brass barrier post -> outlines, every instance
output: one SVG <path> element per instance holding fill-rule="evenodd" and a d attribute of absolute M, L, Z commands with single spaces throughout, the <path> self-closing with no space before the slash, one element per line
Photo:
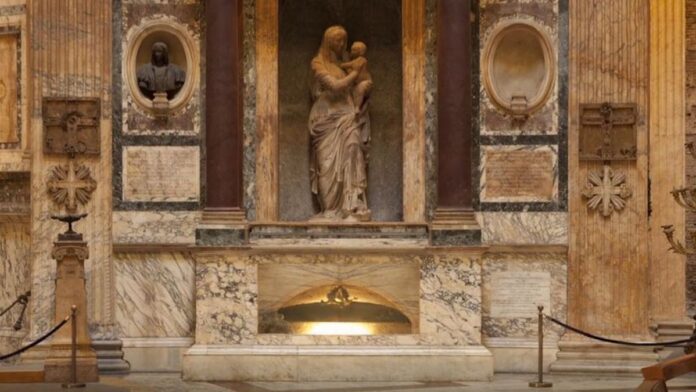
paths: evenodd
<path fill-rule="evenodd" d="M 538 380 L 533 382 L 528 383 L 530 388 L 549 388 L 553 386 L 553 384 L 548 382 L 543 382 L 543 320 L 544 316 L 543 314 L 544 306 L 538 306 Z"/>
<path fill-rule="evenodd" d="M 77 306 L 72 304 L 71 309 L 71 382 L 67 384 L 62 384 L 62 388 L 82 388 L 86 386 L 86 384 L 77 382 L 77 320 L 76 318 Z"/>

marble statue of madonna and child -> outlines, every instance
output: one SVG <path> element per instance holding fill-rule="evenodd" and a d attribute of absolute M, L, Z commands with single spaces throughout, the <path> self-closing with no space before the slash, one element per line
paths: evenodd
<path fill-rule="evenodd" d="M 308 122 L 311 146 L 310 167 L 311 190 L 318 200 L 320 212 L 313 217 L 311 221 L 342 222 L 370 221 L 371 212 L 367 204 L 367 156 L 370 138 L 370 121 L 368 109 L 371 90 L 373 86 L 365 55 L 368 47 L 363 43 L 358 41 L 352 43 L 349 54 L 347 50 L 348 35 L 342 26 L 334 26 L 327 29 L 324 33 L 320 48 L 311 63 L 312 84 L 311 88 L 312 106 Z"/>

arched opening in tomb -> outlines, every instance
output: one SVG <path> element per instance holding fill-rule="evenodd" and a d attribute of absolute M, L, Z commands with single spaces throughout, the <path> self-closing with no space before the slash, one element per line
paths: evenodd
<path fill-rule="evenodd" d="M 416 322 L 391 301 L 376 292 L 362 287 L 339 284 L 335 285 L 325 285 L 307 290 L 289 300 L 276 310 L 261 313 L 259 320 L 259 333 L 279 333 L 301 335 L 373 335 L 406 334 L 412 333 Z"/>

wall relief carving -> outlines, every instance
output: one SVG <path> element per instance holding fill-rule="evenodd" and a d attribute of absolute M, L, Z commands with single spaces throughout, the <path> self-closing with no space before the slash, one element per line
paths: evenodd
<path fill-rule="evenodd" d="M 497 107 L 510 115 L 514 121 L 523 121 L 536 111 L 545 105 L 551 94 L 556 76 L 556 57 L 549 37 L 542 27 L 533 22 L 524 20 L 513 20 L 500 23 L 491 33 L 483 51 L 482 66 L 483 84 L 493 104 Z"/>
<path fill-rule="evenodd" d="M 55 203 L 61 207 L 65 207 L 68 212 L 72 212 L 76 211 L 78 205 L 86 205 L 91 198 L 91 195 L 97 187 L 97 182 L 91 177 L 91 171 L 87 166 L 76 164 L 74 159 L 70 159 L 67 165 L 57 165 L 52 168 L 47 182 L 47 189 L 51 199 Z"/>
<path fill-rule="evenodd" d="M 620 160 L 637 160 L 637 132 L 636 128 L 637 118 L 637 105 L 633 103 L 616 104 L 612 103 L 603 103 L 601 104 L 580 104 L 581 127 L 579 139 L 580 143 L 579 156 L 581 160 L 599 161 Z"/>
<path fill-rule="evenodd" d="M 159 19 L 147 21 L 131 30 L 128 35 L 128 46 L 126 54 L 127 58 L 124 64 L 126 82 L 133 100 L 140 109 L 157 118 L 166 119 L 171 113 L 184 106 L 189 102 L 194 92 L 194 86 L 198 84 L 198 65 L 199 60 L 198 47 L 185 26 L 168 19 L 164 20 Z"/>
<path fill-rule="evenodd" d="M 607 217 L 611 216 L 614 211 L 621 211 L 626 205 L 626 199 L 632 195 L 632 191 L 625 182 L 626 178 L 625 174 L 620 173 L 616 173 L 607 165 L 603 165 L 603 173 L 593 172 L 589 172 L 588 177 L 588 184 L 583 188 L 582 195 L 589 199 L 587 205 L 590 210 L 600 210 L 602 216 Z"/>
<path fill-rule="evenodd" d="M 42 110 L 44 129 L 44 153 L 51 154 L 67 154 L 73 156 L 77 154 L 94 155 L 100 155 L 100 134 L 99 130 L 100 112 L 100 99 L 62 98 L 45 98 L 43 101 Z"/>

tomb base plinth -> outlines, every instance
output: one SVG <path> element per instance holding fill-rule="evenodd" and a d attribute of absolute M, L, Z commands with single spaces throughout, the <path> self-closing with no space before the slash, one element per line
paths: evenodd
<path fill-rule="evenodd" d="M 199 248 L 194 251 L 196 288 L 196 323 L 194 345 L 185 351 L 182 364 L 183 377 L 188 380 L 347 381 L 437 381 L 488 380 L 493 374 L 493 355 L 481 343 L 481 259 L 484 248 L 436 248 L 427 246 L 427 231 L 424 225 L 364 226 L 252 225 L 249 246 L 244 248 Z"/>
<path fill-rule="evenodd" d="M 492 380 L 493 375 L 493 356 L 484 346 L 446 347 L 421 346 L 417 347 L 328 347 L 314 346 L 310 347 L 294 346 L 214 346 L 196 345 L 189 349 L 183 358 L 184 380 L 252 381 L 347 381 L 430 381 L 434 382 L 455 381 Z"/>

